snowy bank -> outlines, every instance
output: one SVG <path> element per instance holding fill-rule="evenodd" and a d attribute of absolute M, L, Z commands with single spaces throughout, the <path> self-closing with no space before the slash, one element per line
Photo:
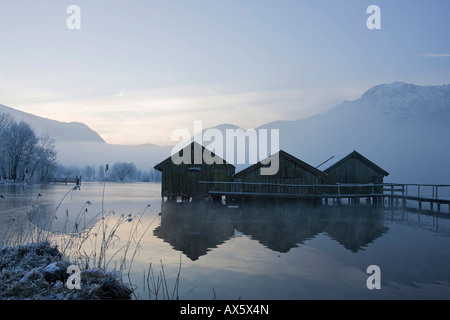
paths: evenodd
<path fill-rule="evenodd" d="M 112 271 L 108 272 L 98 269 L 80 270 L 80 289 L 69 289 L 66 284 L 68 277 L 67 268 L 71 265 L 58 250 L 56 246 L 52 246 L 48 241 L 11 247 L 7 246 L 0 249 L 0 299 L 56 300 L 120 299 L 131 299 L 132 290 L 123 283 L 119 273 Z"/>

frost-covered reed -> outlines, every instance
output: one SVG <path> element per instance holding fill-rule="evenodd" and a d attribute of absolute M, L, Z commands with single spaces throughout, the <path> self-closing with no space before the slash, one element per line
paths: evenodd
<path fill-rule="evenodd" d="M 89 211 L 92 203 L 86 200 L 77 213 L 74 221 L 70 221 L 71 229 L 69 225 L 69 211 L 65 210 L 63 227 L 57 231 L 53 223 L 57 218 L 57 214 L 62 210 L 65 199 L 79 190 L 79 186 L 72 187 L 64 194 L 55 207 L 45 202 L 40 194 L 35 197 L 28 196 L 23 192 L 21 196 L 22 204 L 17 214 L 9 222 L 7 227 L 0 236 L 0 246 L 17 246 L 31 243 L 48 242 L 57 246 L 60 252 L 69 260 L 79 266 L 81 270 L 100 269 L 105 271 L 112 269 L 120 273 L 122 277 L 127 276 L 131 284 L 131 268 L 138 253 L 142 248 L 142 240 L 149 229 L 160 215 L 156 215 L 150 221 L 144 217 L 150 207 L 149 203 L 140 213 L 117 214 L 113 211 L 104 211 L 104 195 L 105 183 L 102 194 L 101 211 L 92 216 Z M 154 267 L 150 264 L 148 270 L 144 272 L 144 291 L 147 290 L 149 299 L 178 299 L 178 291 L 180 272 L 179 270 L 173 289 L 169 290 L 162 262 L 159 273 L 154 271 Z"/>

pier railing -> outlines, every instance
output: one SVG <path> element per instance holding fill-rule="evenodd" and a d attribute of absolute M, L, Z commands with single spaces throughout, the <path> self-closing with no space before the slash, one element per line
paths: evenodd
<path fill-rule="evenodd" d="M 67 178 L 67 177 L 65 178 L 47 178 L 47 183 L 52 184 L 71 184 L 73 183 L 78 185 L 81 184 L 81 177 L 71 178 Z"/>

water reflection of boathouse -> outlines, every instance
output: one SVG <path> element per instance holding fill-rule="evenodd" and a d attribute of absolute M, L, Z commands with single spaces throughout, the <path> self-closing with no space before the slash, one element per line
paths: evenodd
<path fill-rule="evenodd" d="M 387 229 L 383 223 L 383 215 L 381 209 L 374 207 L 320 207 L 306 206 L 297 202 L 293 203 L 282 203 L 241 205 L 232 209 L 218 204 L 196 205 L 189 203 L 178 204 L 174 203 L 162 203 L 161 225 L 155 229 L 154 234 L 170 244 L 174 249 L 182 252 L 192 260 L 196 260 L 234 236 L 236 231 L 241 233 L 258 242 L 265 247 L 277 252 L 286 253 L 318 235 L 324 233 L 350 251 L 357 252 L 382 235 Z"/>
<path fill-rule="evenodd" d="M 176 250 L 182 252 L 192 260 L 195 261 L 201 256 L 206 254 L 211 249 L 216 247 L 232 237 L 234 233 L 234 227 L 232 221 L 233 212 L 229 210 L 223 210 L 223 207 L 206 203 L 202 204 L 162 202 L 161 224 L 154 231 L 154 235 L 168 243 Z"/>

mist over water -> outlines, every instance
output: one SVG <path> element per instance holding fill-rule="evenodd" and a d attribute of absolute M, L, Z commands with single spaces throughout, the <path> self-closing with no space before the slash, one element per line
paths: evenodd
<path fill-rule="evenodd" d="M 30 208 L 38 203 L 47 204 L 53 208 L 60 204 L 51 227 L 56 232 L 73 230 L 73 222 L 81 210 L 87 209 L 86 222 L 103 210 L 117 214 L 142 213 L 150 203 L 140 223 L 149 228 L 143 237 L 137 254 L 130 269 L 124 270 L 124 280 L 134 286 L 136 299 L 153 299 L 143 275 L 152 267 L 157 276 L 162 266 L 170 292 L 180 271 L 178 294 L 180 299 L 318 299 L 449 299 L 450 241 L 450 224 L 447 213 L 430 215 L 410 210 L 367 206 L 310 206 L 297 202 L 265 202 L 222 204 L 161 203 L 160 185 L 151 183 L 87 183 L 82 183 L 80 190 L 71 190 L 71 185 L 0 185 L 0 209 L 2 224 L 6 224 L 24 204 Z M 369 274 L 365 272 L 370 265 L 379 265 L 381 274 L 381 289 L 369 290 L 366 284 Z M 118 241 L 127 240 L 128 234 L 126 229 L 117 231 Z M 113 262 L 108 267 L 113 268 L 120 264 Z"/>

